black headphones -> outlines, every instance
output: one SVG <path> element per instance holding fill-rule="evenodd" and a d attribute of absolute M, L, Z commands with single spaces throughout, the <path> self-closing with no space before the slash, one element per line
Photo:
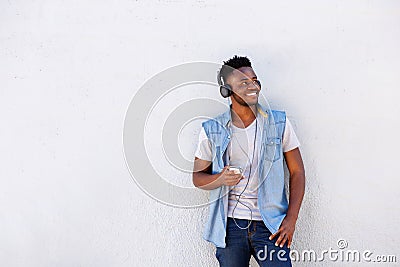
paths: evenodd
<path fill-rule="evenodd" d="M 220 88 L 220 93 L 222 97 L 226 98 L 232 95 L 232 88 L 229 84 L 225 84 L 225 83 L 221 75 L 220 71 L 218 71 L 217 78 L 218 83 Z M 261 84 L 259 80 L 256 80 L 256 82 L 261 89 Z"/>
<path fill-rule="evenodd" d="M 230 85 L 228 84 L 224 84 L 223 78 L 222 77 L 220 71 L 219 71 L 217 76 L 217 80 L 220 87 L 220 93 L 222 97 L 226 98 L 232 95 L 232 89 Z"/>

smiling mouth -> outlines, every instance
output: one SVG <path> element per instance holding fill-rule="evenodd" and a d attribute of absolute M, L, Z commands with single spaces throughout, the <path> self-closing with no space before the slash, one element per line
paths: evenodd
<path fill-rule="evenodd" d="M 257 95 L 257 92 L 255 92 L 246 94 L 248 96 L 252 96 Z"/>

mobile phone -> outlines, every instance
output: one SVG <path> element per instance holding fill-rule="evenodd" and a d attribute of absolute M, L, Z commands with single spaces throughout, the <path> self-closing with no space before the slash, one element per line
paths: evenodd
<path fill-rule="evenodd" d="M 229 170 L 234 172 L 236 174 L 241 174 L 242 172 L 242 168 L 237 166 L 229 166 Z"/>

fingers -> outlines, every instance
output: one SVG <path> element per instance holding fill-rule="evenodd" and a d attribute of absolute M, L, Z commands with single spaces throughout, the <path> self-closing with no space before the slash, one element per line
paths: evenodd
<path fill-rule="evenodd" d="M 244 176 L 240 174 L 238 174 L 236 178 L 235 176 L 236 181 L 235 185 L 237 185 L 240 181 L 240 180 L 244 178 Z"/>
<path fill-rule="evenodd" d="M 236 174 L 234 171 L 228 170 L 223 174 L 228 178 L 237 179 L 241 178 L 242 174 Z"/>
<path fill-rule="evenodd" d="M 224 173 L 228 172 L 229 170 L 229 165 L 226 165 L 221 172 Z"/>
<path fill-rule="evenodd" d="M 279 237 L 275 244 L 277 246 L 283 247 L 287 239 L 287 234 L 283 232 L 282 232 Z"/>
<path fill-rule="evenodd" d="M 241 174 L 227 174 L 225 178 L 225 181 L 227 185 L 232 186 L 238 184 L 243 177 Z"/>
<path fill-rule="evenodd" d="M 269 240 L 272 240 L 273 239 L 280 234 L 281 230 L 280 228 L 275 234 L 270 235 Z"/>
<path fill-rule="evenodd" d="M 244 177 L 240 172 L 239 174 L 234 172 L 233 170 L 229 170 L 230 165 L 226 165 L 221 172 L 222 175 L 221 179 L 223 180 L 223 184 L 228 186 L 232 186 L 237 185 L 240 181 L 240 180 L 244 178 Z"/>
<path fill-rule="evenodd" d="M 292 242 L 292 235 L 280 229 L 275 234 L 271 235 L 270 234 L 269 240 L 271 240 L 278 236 L 278 238 L 275 243 L 276 246 L 280 246 L 281 248 L 286 244 L 284 243 L 288 242 L 288 247 L 289 249 Z"/>

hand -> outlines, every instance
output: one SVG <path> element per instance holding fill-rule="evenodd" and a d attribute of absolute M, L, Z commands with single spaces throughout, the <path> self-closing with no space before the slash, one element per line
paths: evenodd
<path fill-rule="evenodd" d="M 223 170 L 222 170 L 218 179 L 221 184 L 224 185 L 229 186 L 233 186 L 239 183 L 240 180 L 244 178 L 245 177 L 241 174 L 235 174 L 234 171 L 229 170 L 229 165 L 225 166 Z"/>
<path fill-rule="evenodd" d="M 279 236 L 275 244 L 277 246 L 283 247 L 287 240 L 288 242 L 288 248 L 290 248 L 290 247 L 295 229 L 296 219 L 292 219 L 288 217 L 285 217 L 281 224 L 279 229 L 276 233 L 271 235 L 268 240 L 273 240 L 276 236 Z"/>

